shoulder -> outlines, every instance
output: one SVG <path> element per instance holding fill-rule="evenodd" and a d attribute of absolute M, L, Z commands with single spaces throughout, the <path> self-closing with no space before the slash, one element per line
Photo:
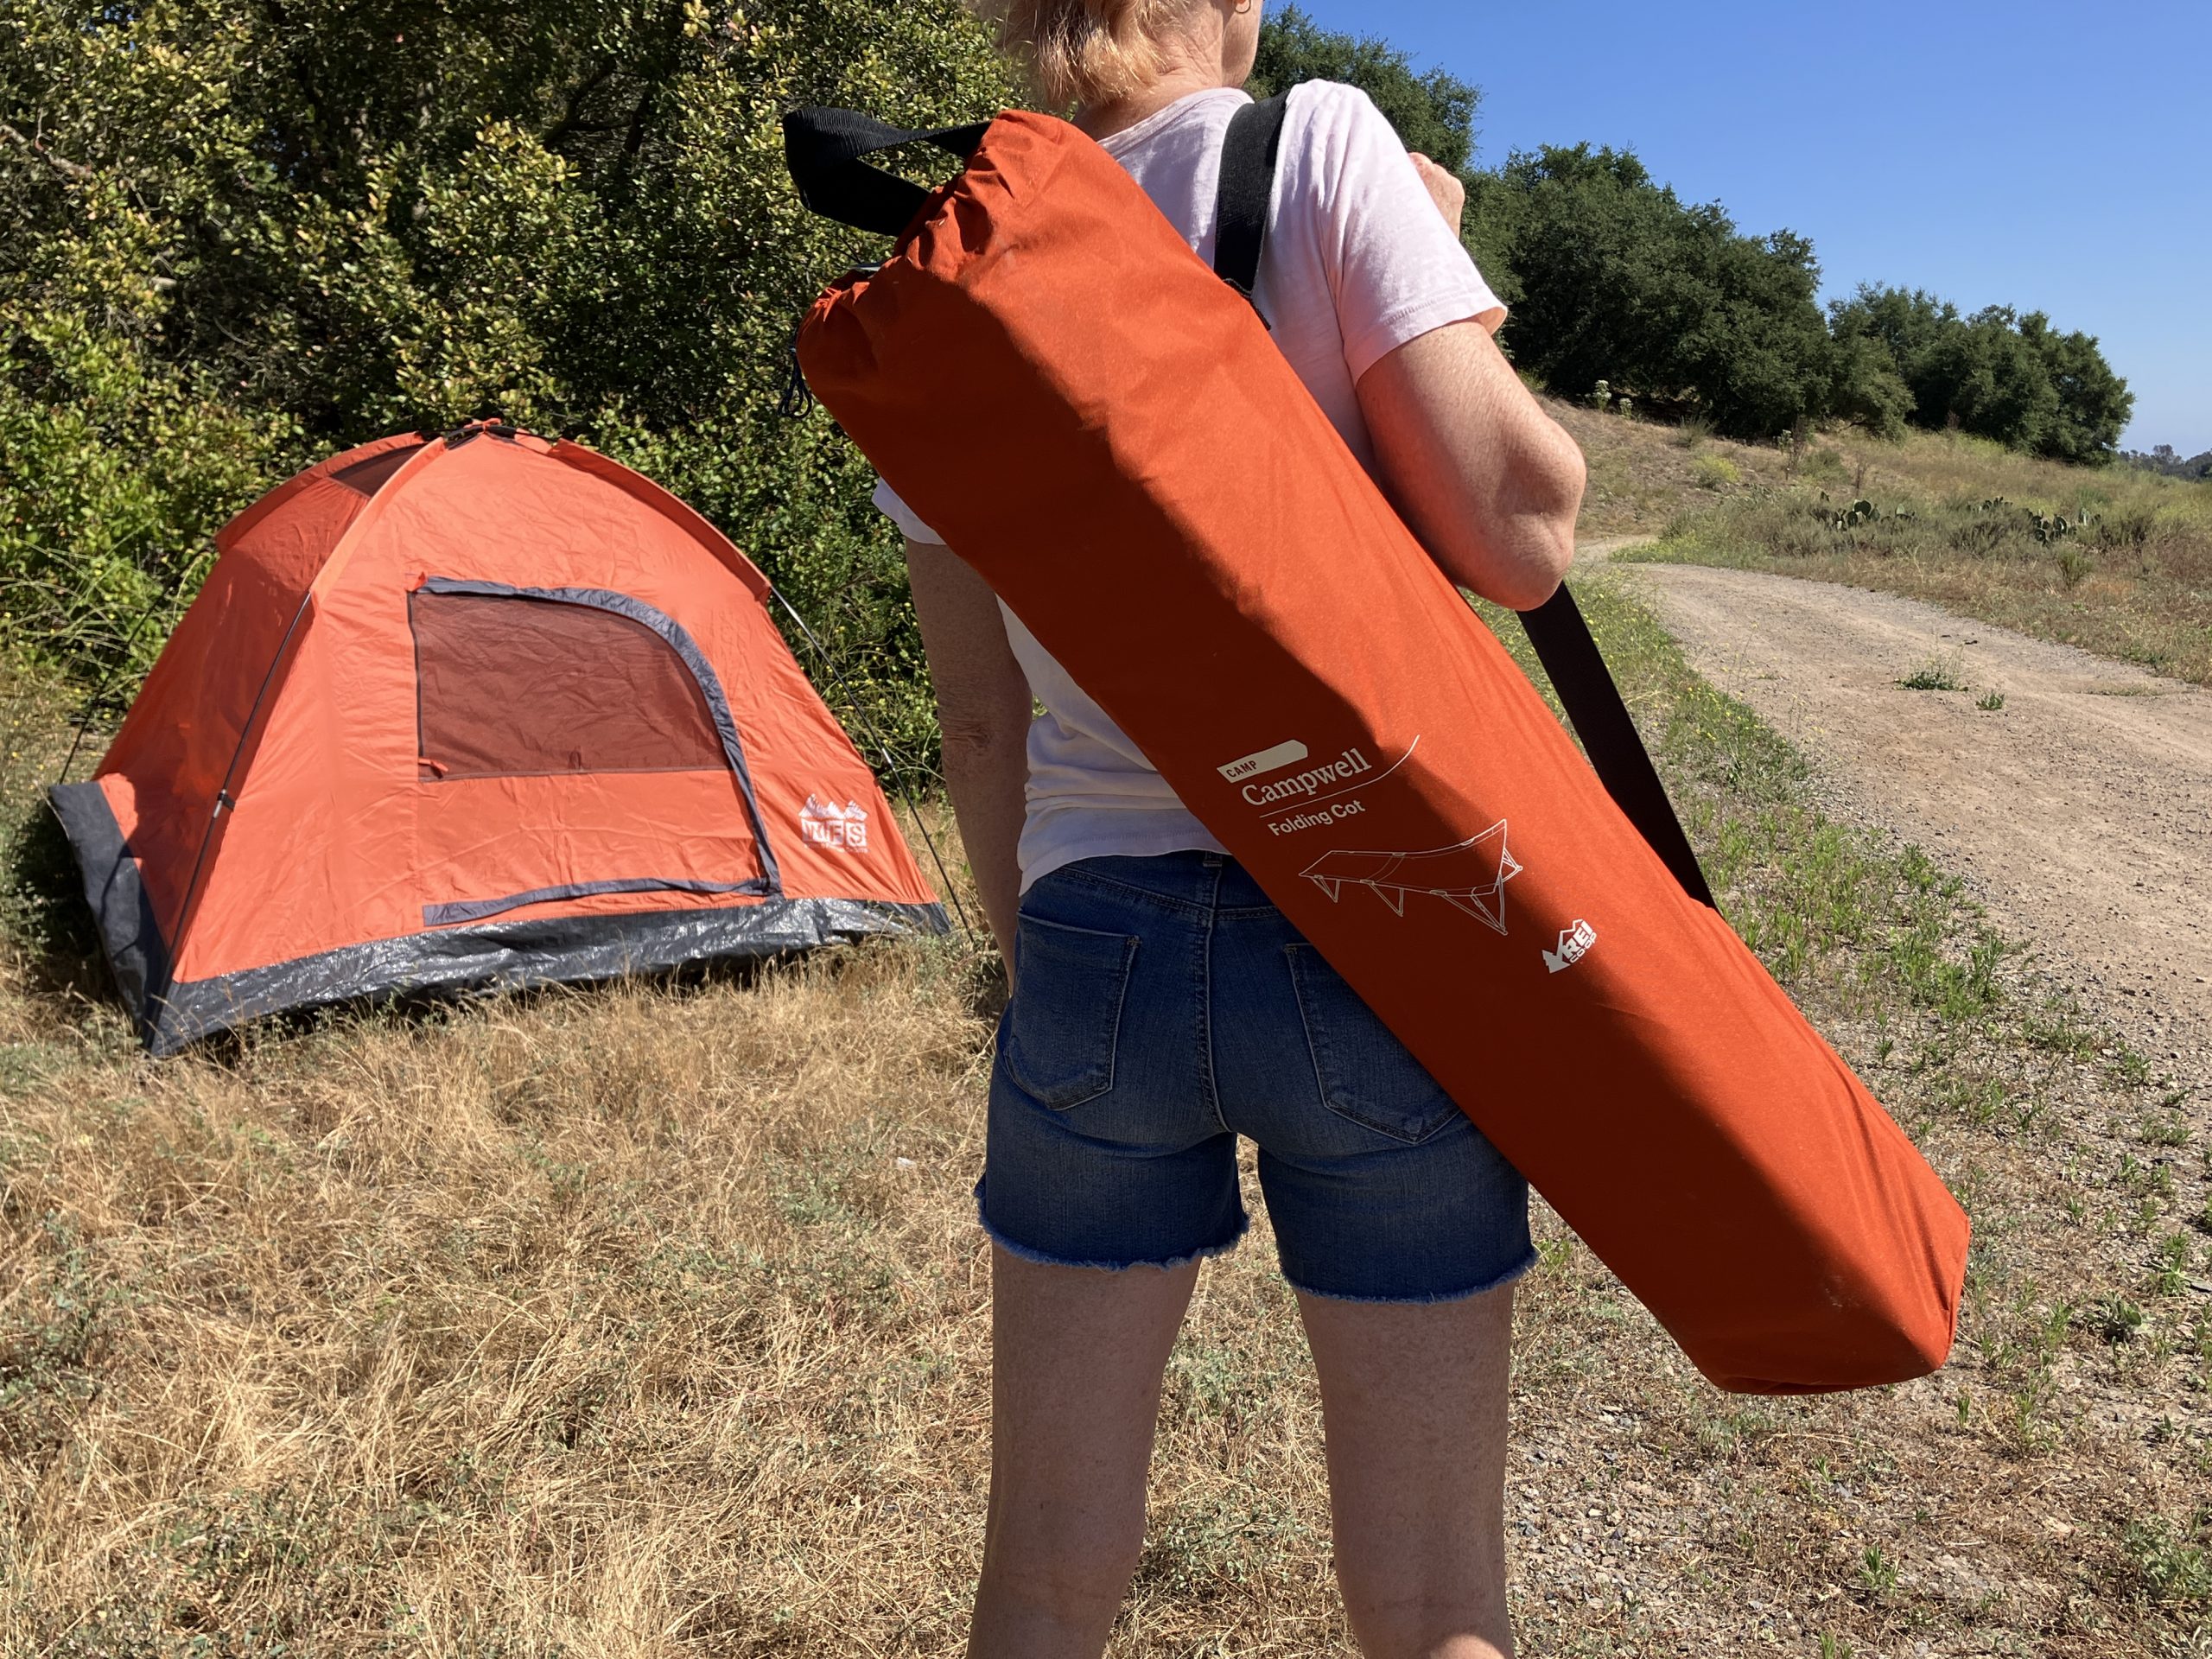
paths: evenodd
<path fill-rule="evenodd" d="M 1424 194 L 1405 146 L 1390 123 L 1364 91 L 1346 84 L 1318 80 L 1299 83 L 1287 92 L 1279 166 L 1282 186 L 1276 200 L 1278 210 L 1304 211 L 1326 224 L 1344 224 L 1380 213 L 1386 217 L 1401 211 L 1408 197 Z"/>
<path fill-rule="evenodd" d="M 1298 84 L 1287 93 L 1281 164 L 1300 191 L 1320 200 L 1370 188 L 1407 168 L 1405 148 L 1389 123 L 1364 91 L 1346 84 L 1317 80 Z"/>
<path fill-rule="evenodd" d="M 1395 137 L 1387 119 L 1364 91 L 1351 85 L 1324 80 L 1308 80 L 1292 86 L 1286 99 L 1286 138 L 1294 133 L 1305 143 L 1343 143 L 1381 134 Z"/>

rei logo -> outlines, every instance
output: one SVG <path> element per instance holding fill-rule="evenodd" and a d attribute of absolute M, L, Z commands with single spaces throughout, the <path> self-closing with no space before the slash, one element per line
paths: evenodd
<path fill-rule="evenodd" d="M 1543 950 L 1541 954 L 1548 971 L 1554 974 L 1578 963 L 1596 942 L 1597 937 L 1594 928 L 1586 920 L 1577 919 L 1571 928 L 1560 932 L 1557 950 Z"/>

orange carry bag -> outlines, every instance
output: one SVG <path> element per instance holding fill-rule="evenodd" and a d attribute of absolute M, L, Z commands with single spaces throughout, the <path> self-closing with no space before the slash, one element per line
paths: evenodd
<path fill-rule="evenodd" d="M 838 111 L 799 111 L 785 121 L 794 173 L 811 204 L 854 223 L 902 231 L 886 263 L 835 282 L 807 315 L 798 345 L 806 382 L 894 489 L 989 584 L 1482 1128 L 1721 1388 L 1750 1392 L 1821 1391 L 1897 1382 L 1939 1367 L 1951 1343 L 1969 1226 L 1928 1163 L 1713 909 L 1697 901 L 1623 814 L 1532 686 L 1400 521 L 1235 290 L 1208 270 L 1129 176 L 1077 128 L 1051 117 L 1010 111 L 984 128 L 909 135 Z M 969 157 L 950 184 L 927 194 L 861 163 L 867 151 L 920 136 Z"/>

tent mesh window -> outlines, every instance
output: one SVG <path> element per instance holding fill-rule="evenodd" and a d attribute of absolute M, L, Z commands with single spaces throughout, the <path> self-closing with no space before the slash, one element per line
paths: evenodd
<path fill-rule="evenodd" d="M 703 696 L 686 664 L 658 634 L 626 617 L 588 606 L 531 598 L 415 592 L 410 595 L 410 619 L 416 646 L 421 778 L 435 779 L 615 772 L 723 770 L 729 762 Z"/>

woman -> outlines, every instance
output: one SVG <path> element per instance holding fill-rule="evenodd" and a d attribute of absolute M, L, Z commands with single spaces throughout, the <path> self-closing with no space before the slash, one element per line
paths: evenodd
<path fill-rule="evenodd" d="M 1323 1398 L 1337 1571 L 1356 1637 L 1369 1656 L 1507 1655 L 1502 1484 L 1512 1283 L 1531 1263 L 1525 1183 L 1181 804 L 1141 755 L 928 527 L 881 486 L 877 503 L 899 522 L 938 703 L 951 797 L 993 931 L 1015 976 L 992 1080 L 979 1216 L 994 1243 L 994 1447 L 989 1518 L 969 1652 L 990 1659 L 1099 1655 L 1138 1559 L 1161 1375 L 1204 1257 L 1232 1249 L 1246 1226 L 1235 1170 L 1237 1136 L 1252 1138 L 1283 1272 L 1296 1291 Z M 1576 447 L 1528 394 L 1491 339 L 1504 312 L 1458 243 L 1459 181 L 1402 147 L 1363 93 L 1318 82 L 1290 94 L 1258 300 L 1277 345 L 1444 570 L 1463 587 L 1522 609 L 1546 599 L 1567 567 L 1585 472 Z M 1024 58 L 1046 104 L 1078 106 L 1078 119 L 1210 261 L 1221 142 L 1255 56 L 1256 0 L 1016 0 L 999 7 L 1002 44 Z"/>

